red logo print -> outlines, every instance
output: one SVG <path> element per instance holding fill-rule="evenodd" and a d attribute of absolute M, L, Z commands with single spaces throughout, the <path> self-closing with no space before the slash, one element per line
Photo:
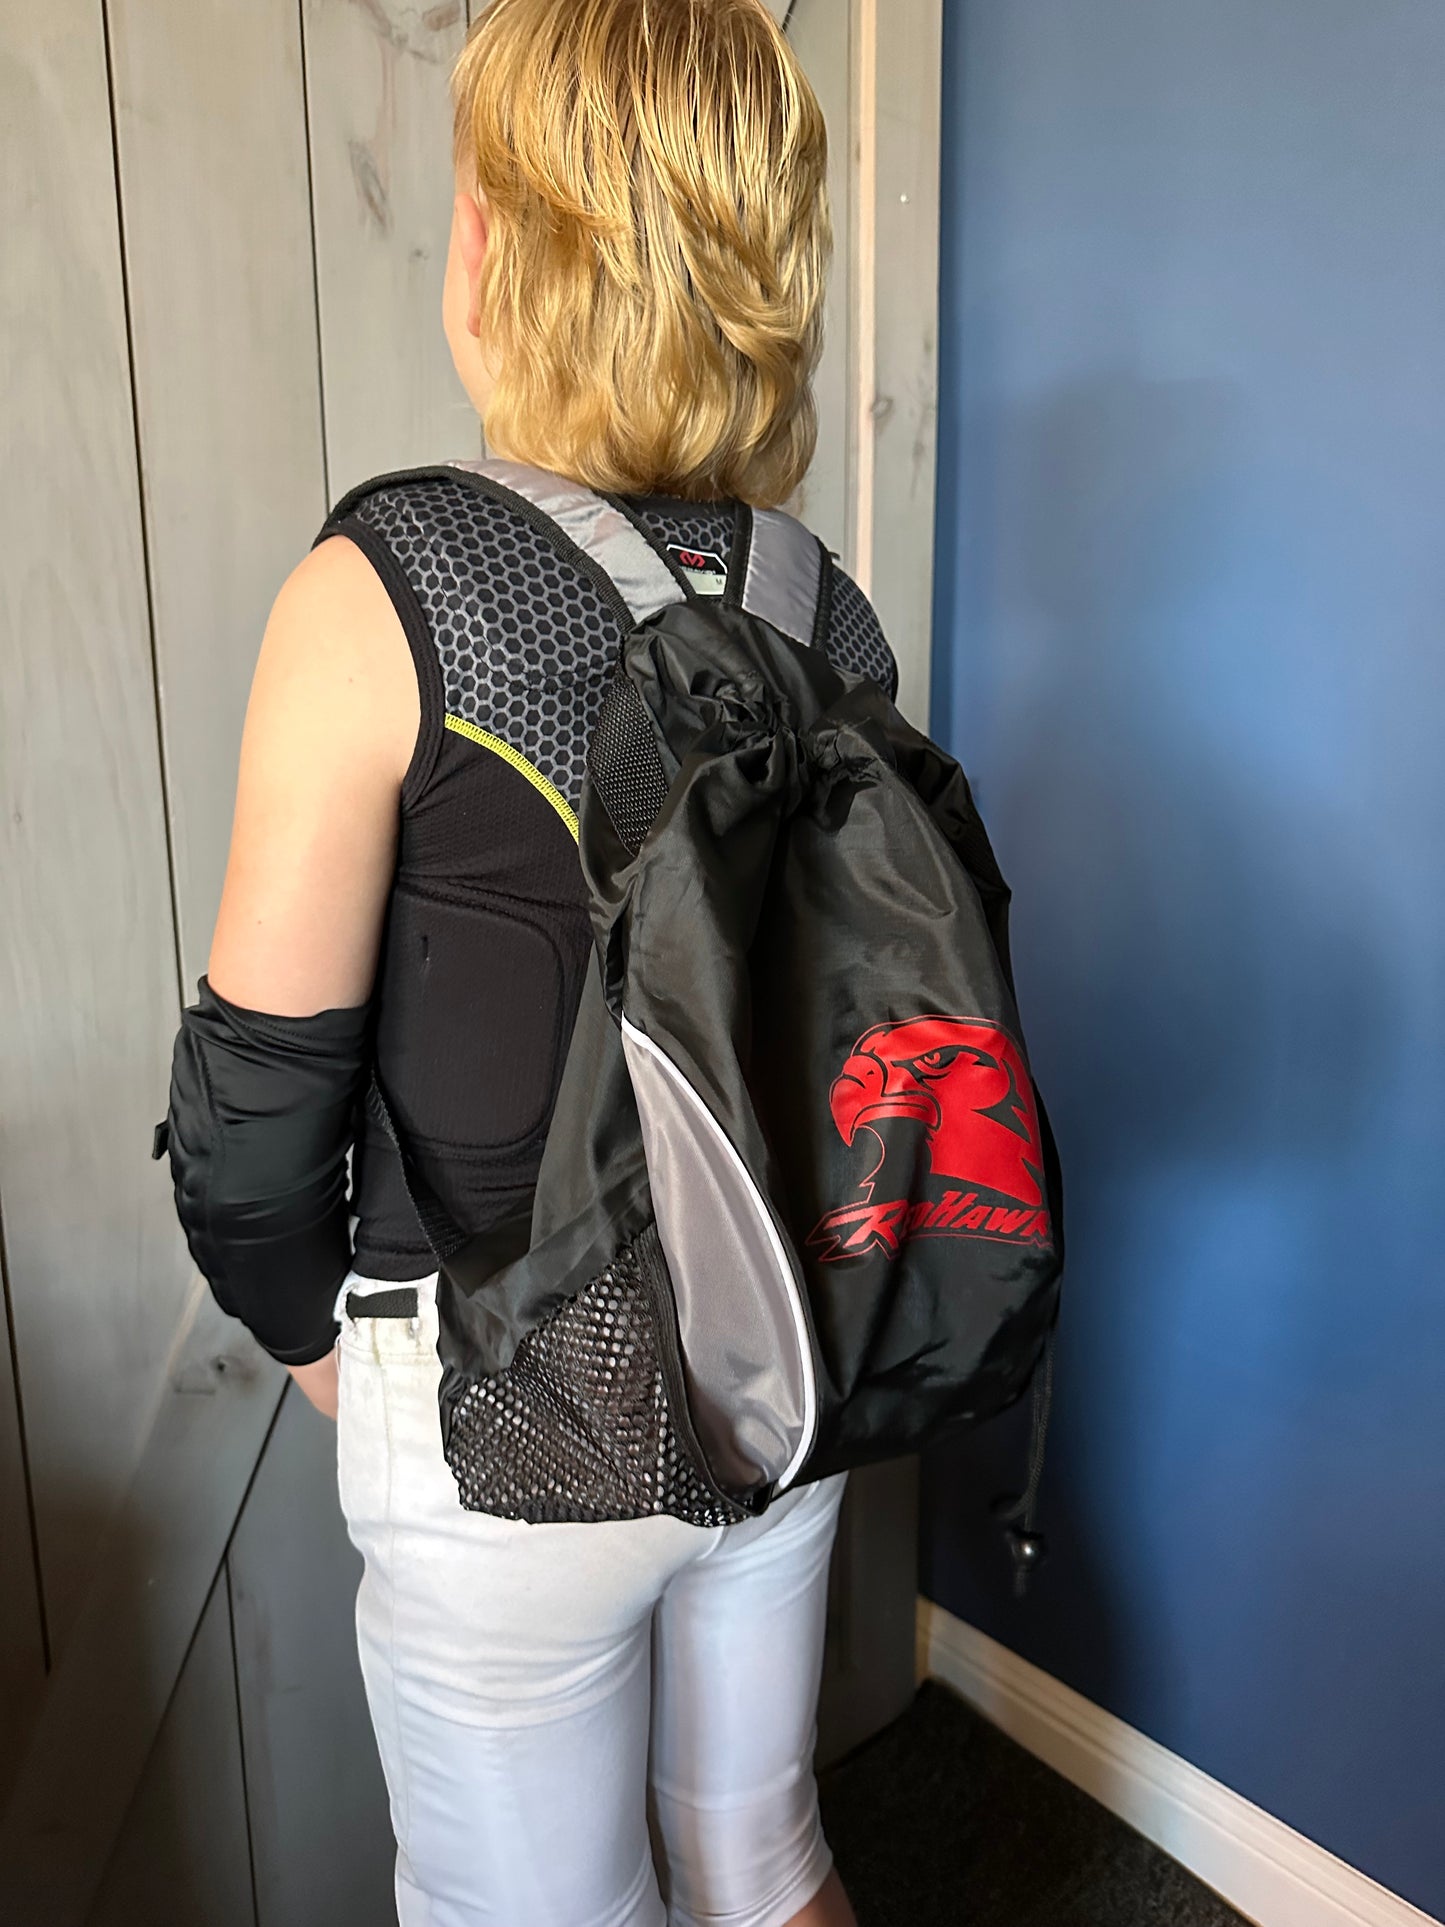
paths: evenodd
<path fill-rule="evenodd" d="M 852 1147 L 866 1130 L 879 1146 L 880 1156 L 853 1203 L 827 1213 L 808 1240 L 825 1262 L 858 1256 L 876 1248 L 895 1254 L 904 1242 L 919 1236 L 967 1237 L 1046 1245 L 1051 1242 L 1050 1217 L 1044 1193 L 1041 1136 L 1032 1085 L 1018 1045 L 1003 1031 L 981 1019 L 927 1016 L 872 1028 L 856 1044 L 829 1094 L 832 1116 L 844 1143 Z M 933 1181 L 929 1196 L 874 1200 L 885 1145 L 875 1126 L 889 1119 L 915 1120 L 923 1129 Z"/>

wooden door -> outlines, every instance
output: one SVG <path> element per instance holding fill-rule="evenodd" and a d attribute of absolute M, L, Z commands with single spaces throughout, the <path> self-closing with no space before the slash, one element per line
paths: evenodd
<path fill-rule="evenodd" d="M 119 1927 L 136 1917 L 188 1927 L 391 1921 L 386 1813 L 349 1632 L 357 1568 L 336 1508 L 330 1432 L 208 1295 L 189 1267 L 163 1176 L 147 1159 L 180 1003 L 193 997 L 219 896 L 245 695 L 268 602 L 340 491 L 368 473 L 477 448 L 476 425 L 448 367 L 437 318 L 450 201 L 447 72 L 466 28 L 464 0 L 417 9 L 398 0 L 14 0 L 0 44 L 0 281 L 7 464 L 0 487 L 0 1270 L 0 1918 L 55 1927 Z M 830 117 L 839 248 L 820 391 L 824 435 L 799 507 L 874 596 L 904 667 L 904 708 L 926 720 L 931 522 L 938 0 L 892 0 L 885 41 L 875 0 L 796 0 L 789 25 Z M 823 1748 L 849 1745 L 906 1702 L 912 1679 L 912 1473 L 901 1466 L 857 1479 L 835 1567 Z"/>

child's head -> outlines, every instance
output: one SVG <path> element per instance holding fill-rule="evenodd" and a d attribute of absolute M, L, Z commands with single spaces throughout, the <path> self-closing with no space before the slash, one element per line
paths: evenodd
<path fill-rule="evenodd" d="M 817 426 L 810 386 L 820 349 L 830 234 L 825 185 L 826 135 L 818 104 L 787 42 L 760 0 L 495 0 L 473 28 L 454 74 L 458 195 L 444 307 L 451 352 L 497 452 L 566 474 L 602 490 L 699 498 L 735 495 L 760 506 L 781 503 L 801 480 L 812 454 Z"/>

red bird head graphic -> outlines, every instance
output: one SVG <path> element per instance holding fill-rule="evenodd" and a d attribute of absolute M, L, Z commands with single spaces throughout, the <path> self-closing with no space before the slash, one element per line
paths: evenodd
<path fill-rule="evenodd" d="M 831 1113 L 845 1143 L 852 1146 L 859 1132 L 889 1118 L 918 1120 L 925 1129 L 933 1174 L 988 1188 L 1029 1206 L 1043 1205 L 1043 1163 L 1038 1117 L 1031 1082 L 1019 1048 L 1002 1030 L 978 1018 L 920 1017 L 902 1022 L 875 1026 L 860 1039 L 831 1089 Z"/>

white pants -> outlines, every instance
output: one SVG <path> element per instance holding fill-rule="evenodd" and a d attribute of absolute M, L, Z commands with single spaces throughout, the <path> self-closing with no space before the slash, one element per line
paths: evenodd
<path fill-rule="evenodd" d="M 618 1523 L 526 1525 L 463 1510 L 440 1448 L 434 1279 L 419 1287 L 419 1320 L 342 1318 L 338 1481 L 349 1533 L 366 1562 L 356 1610 L 361 1662 L 398 1840 L 396 1897 L 402 1927 L 699 1927 L 782 1927 L 822 1886 L 832 1861 L 820 1827 L 811 1758 L 823 1651 L 828 1564 L 844 1482 L 841 1476 L 789 1493 L 760 1519 L 706 1530 L 663 1516 Z M 353 1275 L 342 1292 L 384 1289 Z"/>

